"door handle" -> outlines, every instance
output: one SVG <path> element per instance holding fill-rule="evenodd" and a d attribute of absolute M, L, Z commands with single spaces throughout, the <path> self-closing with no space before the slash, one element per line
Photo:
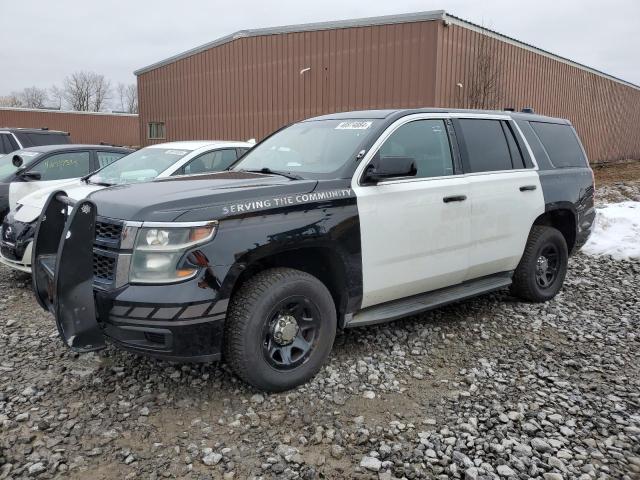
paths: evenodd
<path fill-rule="evenodd" d="M 456 202 L 460 202 L 466 200 L 466 195 L 457 195 L 455 196 L 448 196 L 443 198 L 443 202 L 445 203 Z"/>
<path fill-rule="evenodd" d="M 533 185 L 524 185 L 526 186 L 522 186 L 519 188 L 521 192 L 529 191 L 533 191 L 536 190 L 537 186 Z"/>

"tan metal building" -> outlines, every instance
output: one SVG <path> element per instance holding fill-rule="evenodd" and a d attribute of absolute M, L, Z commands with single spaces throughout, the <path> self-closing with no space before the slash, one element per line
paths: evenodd
<path fill-rule="evenodd" d="M 409 107 L 506 108 L 533 108 L 538 113 L 570 119 L 578 130 L 592 163 L 640 158 L 640 86 L 631 83 L 476 25 L 441 11 L 240 31 L 136 71 L 138 81 L 141 145 L 168 140 L 212 138 L 221 139 L 261 138 L 283 125 L 305 118 L 326 113 L 359 109 Z"/>
<path fill-rule="evenodd" d="M 44 128 L 69 132 L 72 143 L 96 144 L 103 142 L 116 145 L 129 146 L 139 146 L 140 139 L 138 115 L 134 114 L 48 110 L 17 108 L 0 108 L 0 127 Z"/>

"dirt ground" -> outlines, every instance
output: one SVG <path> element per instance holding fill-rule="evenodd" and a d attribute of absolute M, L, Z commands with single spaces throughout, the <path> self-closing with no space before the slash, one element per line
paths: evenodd
<path fill-rule="evenodd" d="M 631 182 L 640 181 L 640 161 L 632 161 L 618 164 L 609 164 L 600 166 L 596 165 L 592 167 L 595 175 L 596 186 L 601 185 L 611 185 L 618 182 Z"/>

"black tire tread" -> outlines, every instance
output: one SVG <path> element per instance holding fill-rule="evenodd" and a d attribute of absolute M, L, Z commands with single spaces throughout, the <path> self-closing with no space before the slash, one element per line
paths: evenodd
<path fill-rule="evenodd" d="M 274 283 L 287 279 L 310 280 L 314 282 L 319 282 L 317 278 L 305 272 L 289 268 L 277 267 L 259 272 L 244 282 L 240 288 L 233 296 L 230 302 L 225 323 L 224 333 L 225 339 L 224 351 L 225 360 L 236 375 L 246 383 L 251 384 L 248 366 L 245 357 L 242 353 L 243 337 L 242 333 L 250 320 L 253 307 L 260 297 L 266 294 L 269 289 Z"/>
<path fill-rule="evenodd" d="M 557 232 L 561 235 L 559 231 L 552 227 L 540 225 L 534 225 L 531 230 L 527 241 L 523 255 L 513 275 L 512 284 L 510 289 L 511 293 L 523 299 L 534 302 L 541 302 L 535 291 L 532 289 L 529 277 L 530 273 L 526 267 L 535 255 L 540 238 L 546 235 L 551 231 Z"/>

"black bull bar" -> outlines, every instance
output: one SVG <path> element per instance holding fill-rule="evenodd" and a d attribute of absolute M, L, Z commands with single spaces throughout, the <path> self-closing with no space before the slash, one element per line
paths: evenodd
<path fill-rule="evenodd" d="M 40 306 L 54 315 L 59 334 L 67 346 L 77 353 L 98 350 L 105 347 L 104 337 L 97 321 L 93 287 L 93 244 L 95 233 L 96 205 L 88 200 L 75 201 L 60 190 L 51 194 L 38 221 L 32 251 L 32 275 L 33 289 Z"/>

